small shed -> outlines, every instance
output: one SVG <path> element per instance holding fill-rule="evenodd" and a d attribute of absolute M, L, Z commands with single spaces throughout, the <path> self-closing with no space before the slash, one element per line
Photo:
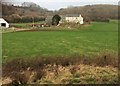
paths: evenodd
<path fill-rule="evenodd" d="M 6 21 L 2 18 L 0 18 L 0 27 L 9 28 L 9 25 L 7 21 Z"/>

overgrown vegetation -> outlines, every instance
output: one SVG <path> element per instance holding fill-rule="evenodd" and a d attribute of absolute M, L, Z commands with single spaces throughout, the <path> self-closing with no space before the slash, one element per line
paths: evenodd
<path fill-rule="evenodd" d="M 118 65 L 117 62 L 118 60 L 116 56 L 111 54 L 107 55 L 92 57 L 94 58 L 82 57 L 48 57 L 42 57 L 27 59 L 29 58 L 16 59 L 9 61 L 4 64 L 3 65 L 3 75 L 4 79 L 9 78 L 7 77 L 11 78 L 12 82 L 11 82 L 13 85 L 14 81 L 15 81 L 20 84 L 40 84 L 45 83 L 47 84 L 52 83 L 61 84 L 59 83 L 68 84 L 72 83 L 71 84 L 75 83 L 80 84 L 112 84 L 117 84 L 118 82 L 118 73 L 117 69 Z"/>

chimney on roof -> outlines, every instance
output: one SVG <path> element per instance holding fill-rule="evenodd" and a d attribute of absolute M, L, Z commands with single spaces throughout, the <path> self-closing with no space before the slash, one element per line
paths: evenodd
<path fill-rule="evenodd" d="M 79 17 L 82 17 L 80 13 Z"/>

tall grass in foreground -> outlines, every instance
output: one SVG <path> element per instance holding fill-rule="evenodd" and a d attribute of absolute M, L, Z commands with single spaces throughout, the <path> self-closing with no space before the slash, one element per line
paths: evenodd
<path fill-rule="evenodd" d="M 107 83 L 111 83 L 113 84 L 118 83 L 118 70 L 117 72 L 118 62 L 117 55 L 116 55 L 108 53 L 106 54 L 102 54 L 94 58 L 82 57 L 53 57 L 49 58 L 47 57 L 43 57 L 27 59 L 28 58 L 22 59 L 15 59 L 4 63 L 3 68 L 3 77 L 10 77 L 14 83 L 14 79 L 15 80 L 21 84 L 42 83 L 69 83 L 88 84 L 95 84 L 102 83 L 100 84 Z M 92 72 L 87 72 L 90 71 Z M 32 78 L 29 77 L 31 76 Z"/>

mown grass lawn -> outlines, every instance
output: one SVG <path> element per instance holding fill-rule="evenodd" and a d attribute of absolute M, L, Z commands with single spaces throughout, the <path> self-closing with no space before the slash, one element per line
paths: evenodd
<path fill-rule="evenodd" d="M 101 52 L 110 52 L 117 53 L 118 51 L 118 22 L 103 23 L 99 22 L 92 22 L 90 26 L 86 27 L 83 27 L 85 28 L 80 30 L 64 31 L 47 31 L 29 32 L 22 32 L 8 33 L 4 33 L 3 36 L 3 44 L 2 42 L 3 49 L 2 47 L 3 53 L 3 60 L 18 58 L 20 57 L 25 58 L 35 57 L 46 56 L 63 56 L 86 55 L 90 56 L 91 55 L 95 55 Z"/>

